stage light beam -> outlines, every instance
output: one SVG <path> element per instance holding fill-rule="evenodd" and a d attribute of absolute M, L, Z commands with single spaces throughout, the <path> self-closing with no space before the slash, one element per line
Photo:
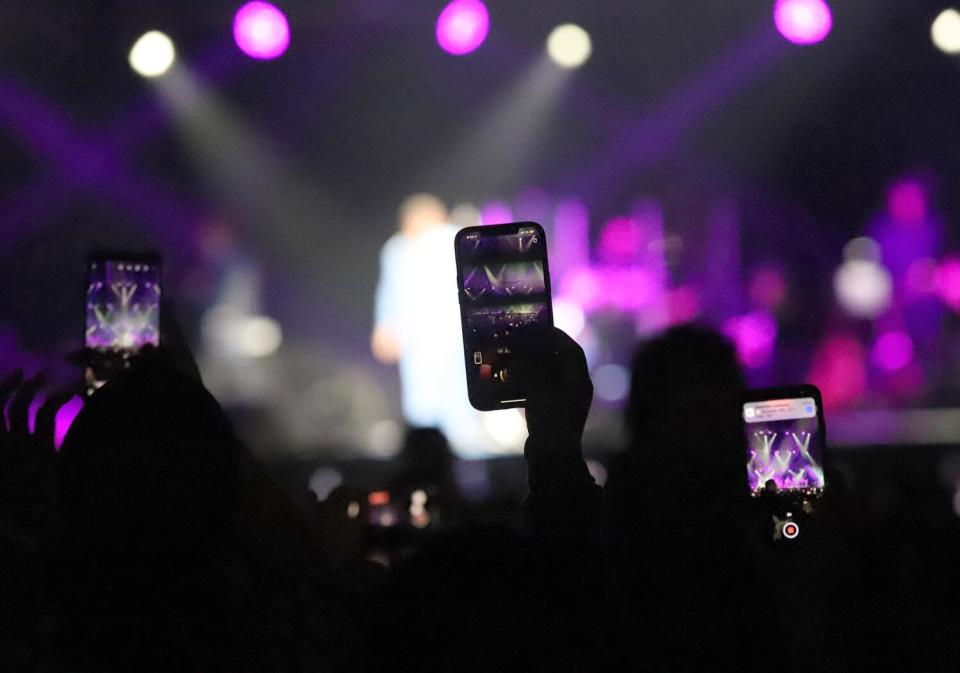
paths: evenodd
<path fill-rule="evenodd" d="M 487 37 L 489 29 L 489 15 L 486 6 L 479 0 L 453 0 L 441 11 L 436 24 L 436 38 L 439 45 L 446 52 L 453 55 L 465 55 L 471 53 L 481 46 Z"/>
<path fill-rule="evenodd" d="M 547 52 L 551 59 L 562 68 L 572 69 L 582 66 L 589 58 L 592 52 L 592 42 L 588 33 L 578 25 L 572 24 L 563 24 L 555 28 L 548 37 L 547 44 Z"/>
<path fill-rule="evenodd" d="M 832 15 L 828 5 L 822 0 L 777 0 L 774 7 L 774 19 L 777 29 L 784 38 L 797 45 L 810 45 L 820 42 L 825 39 L 832 29 Z"/>
<path fill-rule="evenodd" d="M 934 45 L 944 53 L 954 55 L 960 53 L 960 11 L 950 8 L 941 12 L 934 21 L 931 27 L 931 38 Z"/>
<path fill-rule="evenodd" d="M 259 1 L 245 3 L 238 11 L 234 17 L 233 30 L 234 40 L 239 48 L 250 57 L 260 60 L 270 60 L 280 57 L 287 49 L 290 42 L 290 33 L 287 19 L 279 9 L 270 3 Z"/>
<path fill-rule="evenodd" d="M 159 77 L 168 71 L 175 61 L 176 53 L 172 40 L 165 34 L 159 31 L 149 31 L 141 36 L 133 45 L 129 54 L 129 62 L 133 70 L 142 76 L 148 78 Z"/>

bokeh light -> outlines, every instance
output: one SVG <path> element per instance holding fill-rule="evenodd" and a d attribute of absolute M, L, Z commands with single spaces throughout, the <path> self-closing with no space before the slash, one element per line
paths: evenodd
<path fill-rule="evenodd" d="M 319 502 L 325 501 L 333 490 L 340 486 L 343 482 L 343 475 L 333 467 L 320 467 L 313 472 L 310 477 L 308 483 L 309 490 L 313 492 Z"/>
<path fill-rule="evenodd" d="M 547 52 L 551 59 L 562 68 L 572 69 L 582 66 L 589 58 L 592 52 L 592 42 L 588 33 L 578 25 L 572 24 L 563 24 L 555 28 L 548 37 L 547 44 Z"/>
<path fill-rule="evenodd" d="M 890 189 L 887 196 L 887 206 L 893 218 L 901 222 L 914 224 L 921 222 L 927 217 L 928 201 L 926 190 L 923 185 L 916 181 L 907 179 L 897 182 Z"/>
<path fill-rule="evenodd" d="M 874 262 L 881 262 L 882 254 L 881 247 L 874 239 L 867 237 L 858 237 L 849 241 L 843 248 L 843 256 L 845 260 L 862 260 Z"/>
<path fill-rule="evenodd" d="M 873 362 L 882 369 L 888 371 L 900 370 L 911 362 L 913 357 L 913 341 L 907 333 L 899 331 L 892 331 L 881 334 L 876 340 L 871 354 Z"/>
<path fill-rule="evenodd" d="M 857 318 L 871 319 L 877 317 L 887 309 L 891 303 L 893 286 L 891 276 L 888 270 L 877 262 L 860 259 L 848 259 L 835 272 L 833 285 L 837 302 L 846 313 Z"/>
<path fill-rule="evenodd" d="M 241 325 L 238 335 L 240 351 L 250 357 L 263 357 L 268 356 L 276 352 L 282 342 L 282 331 L 279 323 L 271 318 L 264 316 L 253 316 L 246 319 Z"/>
<path fill-rule="evenodd" d="M 960 312 L 960 257 L 951 257 L 942 261 L 935 273 L 935 286 L 937 294 L 946 305 L 954 311 Z"/>
<path fill-rule="evenodd" d="M 290 40 L 289 26 L 286 18 L 282 12 L 272 4 L 257 0 L 243 5 L 237 12 L 234 18 L 233 27 L 234 40 L 239 48 L 250 57 L 261 60 L 268 60 L 277 58 L 287 50 Z"/>
<path fill-rule="evenodd" d="M 598 367 L 593 371 L 592 378 L 596 395 L 601 399 L 608 402 L 620 402 L 628 395 L 630 383 L 630 371 L 621 364 L 605 364 Z"/>
<path fill-rule="evenodd" d="M 741 362 L 745 367 L 756 368 L 769 364 L 772 359 L 777 336 L 777 324 L 775 318 L 766 311 L 758 310 L 742 316 L 731 318 L 724 323 L 723 330 L 724 334 L 734 342 Z"/>
<path fill-rule="evenodd" d="M 161 76 L 168 71 L 175 61 L 176 53 L 172 40 L 165 34 L 159 31 L 150 31 L 141 36 L 133 45 L 129 54 L 129 62 L 134 71 L 143 76 L 149 78 Z"/>
<path fill-rule="evenodd" d="M 847 334 L 835 334 L 824 339 L 815 352 L 808 379 L 820 389 L 825 408 L 836 409 L 851 406 L 865 394 L 868 377 L 863 346 L 855 336 Z"/>
<path fill-rule="evenodd" d="M 778 269 L 773 267 L 761 267 L 753 273 L 748 286 L 748 294 L 753 304 L 761 308 L 772 310 L 777 309 L 787 297 L 787 283 L 782 272 Z"/>
<path fill-rule="evenodd" d="M 436 38 L 438 43 L 443 50 L 453 55 L 464 55 L 472 52 L 481 46 L 486 39 L 489 29 L 489 16 L 486 6 L 479 0 L 453 0 L 441 11 L 436 24 Z"/>
<path fill-rule="evenodd" d="M 799 45 L 807 45 L 817 43 L 825 39 L 832 29 L 832 17 L 830 9 L 824 0 L 777 0 L 774 9 L 774 18 L 776 26 L 781 35 L 789 41 Z"/>
<path fill-rule="evenodd" d="M 960 12 L 953 8 L 949 8 L 941 12 L 934 21 L 931 27 L 931 38 L 934 45 L 943 52 L 949 54 L 956 54 L 960 53 Z"/>
<path fill-rule="evenodd" d="M 598 245 L 598 255 L 602 261 L 610 263 L 622 263 L 635 262 L 640 254 L 643 237 L 639 223 L 633 218 L 621 216 L 613 218 L 603 225 Z"/>

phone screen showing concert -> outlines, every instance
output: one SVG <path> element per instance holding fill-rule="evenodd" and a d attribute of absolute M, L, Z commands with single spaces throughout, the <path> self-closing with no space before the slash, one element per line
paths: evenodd
<path fill-rule="evenodd" d="M 817 402 L 813 397 L 753 401 L 743 404 L 743 414 L 747 435 L 747 473 L 749 487 L 754 496 L 766 491 L 785 491 L 818 496 L 824 488 L 823 453 L 824 440 L 821 436 Z"/>
<path fill-rule="evenodd" d="M 87 394 L 91 394 L 98 388 L 129 365 L 130 358 L 147 345 L 158 346 L 160 341 L 159 313 L 160 309 L 160 264 L 158 259 L 130 260 L 91 258 L 88 262 L 88 279 L 86 297 L 85 345 L 89 354 L 89 362 L 84 372 Z"/>
<path fill-rule="evenodd" d="M 535 325 L 548 326 L 553 323 L 546 248 L 542 227 L 533 223 L 511 227 L 474 227 L 462 231 L 457 239 L 458 274 L 468 386 L 471 402 L 476 408 L 487 410 L 522 405 L 526 398 L 511 375 L 512 339 L 518 329 Z"/>

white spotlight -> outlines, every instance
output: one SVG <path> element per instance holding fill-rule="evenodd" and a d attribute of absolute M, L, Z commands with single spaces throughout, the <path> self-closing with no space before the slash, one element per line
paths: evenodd
<path fill-rule="evenodd" d="M 934 21 L 931 27 L 931 38 L 935 46 L 942 51 L 948 54 L 956 54 L 960 53 L 960 12 L 953 8 L 947 9 L 940 13 Z"/>
<path fill-rule="evenodd" d="M 885 311 L 891 303 L 893 284 L 889 271 L 879 263 L 862 259 L 851 259 L 844 262 L 836 271 L 834 277 L 834 290 L 838 303 L 849 315 L 859 318 L 873 319 Z"/>
<path fill-rule="evenodd" d="M 564 24 L 555 28 L 550 34 L 547 41 L 547 51 L 551 59 L 559 66 L 570 69 L 583 65 L 588 59 L 592 52 L 592 45 L 590 35 L 582 28 L 574 24 Z"/>
<path fill-rule="evenodd" d="M 173 63 L 176 55 L 173 43 L 167 35 L 158 31 L 150 31 L 141 36 L 134 44 L 129 54 L 129 62 L 134 71 L 145 77 L 157 77 L 167 72 Z"/>
<path fill-rule="evenodd" d="M 280 325 L 274 319 L 264 316 L 254 316 L 247 319 L 242 326 L 238 336 L 241 353 L 251 357 L 263 357 L 271 355 L 278 349 L 282 342 L 282 331 Z"/>

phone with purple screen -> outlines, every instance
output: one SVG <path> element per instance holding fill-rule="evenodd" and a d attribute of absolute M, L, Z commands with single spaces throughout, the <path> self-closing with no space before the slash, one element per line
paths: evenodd
<path fill-rule="evenodd" d="M 455 241 L 457 273 L 468 394 L 471 405 L 482 411 L 523 406 L 527 395 L 511 373 L 514 361 L 513 343 L 517 330 L 535 326 L 552 327 L 553 320 L 547 250 L 543 228 L 533 221 L 507 224 L 469 227 L 458 232 Z"/>
<path fill-rule="evenodd" d="M 745 398 L 742 409 L 746 432 L 746 473 L 749 490 L 755 496 L 766 494 L 779 494 L 797 501 L 815 499 L 821 496 L 826 485 L 824 471 L 825 426 L 820 391 L 813 385 L 798 385 L 750 391 Z"/>
<path fill-rule="evenodd" d="M 95 253 L 88 257 L 87 268 L 85 314 L 85 348 L 88 355 L 85 377 L 86 388 L 88 396 L 131 363 L 131 358 L 146 346 L 158 347 L 160 342 L 161 259 L 157 254 Z"/>

